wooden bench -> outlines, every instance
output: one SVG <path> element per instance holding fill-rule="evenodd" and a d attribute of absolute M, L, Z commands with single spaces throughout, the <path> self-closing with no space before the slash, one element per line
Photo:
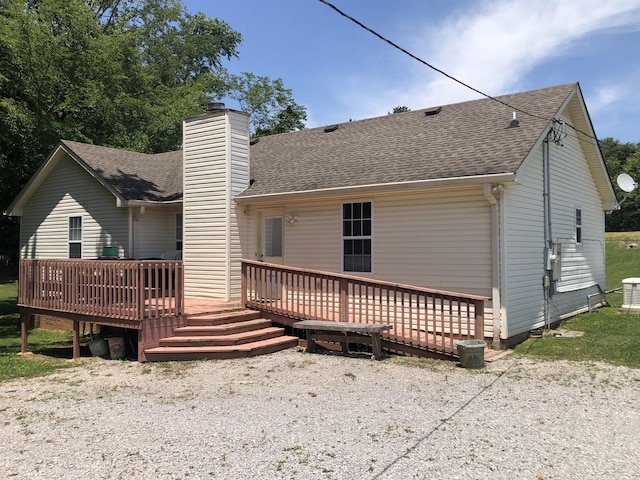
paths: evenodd
<path fill-rule="evenodd" d="M 374 356 L 376 360 L 382 360 L 381 332 L 392 329 L 392 325 L 384 324 L 372 324 L 311 320 L 305 320 L 293 324 L 293 328 L 306 330 L 307 351 L 311 353 L 316 352 L 316 342 L 320 341 L 337 342 L 341 343 L 343 352 L 348 354 L 348 344 L 352 343 L 371 344 Z"/>

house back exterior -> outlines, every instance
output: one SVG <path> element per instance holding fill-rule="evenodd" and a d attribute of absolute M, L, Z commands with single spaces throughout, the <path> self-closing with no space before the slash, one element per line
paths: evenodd
<path fill-rule="evenodd" d="M 397 283 L 486 296 L 485 336 L 496 345 L 514 344 L 533 330 L 586 309 L 589 295 L 605 288 L 604 214 L 615 208 L 616 201 L 578 83 L 538 90 L 450 105 L 255 139 L 249 137 L 247 114 L 222 107 L 184 119 L 184 150 L 160 155 L 146 155 L 62 140 L 6 213 L 21 217 L 21 258 L 99 258 L 105 246 L 115 246 L 121 258 L 159 258 L 181 250 L 185 271 L 185 296 L 228 300 L 240 297 L 242 258 L 309 269 L 350 274 Z"/>

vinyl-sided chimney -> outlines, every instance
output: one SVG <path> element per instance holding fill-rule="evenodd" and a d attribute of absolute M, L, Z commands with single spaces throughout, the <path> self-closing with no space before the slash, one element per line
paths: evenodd
<path fill-rule="evenodd" d="M 241 297 L 241 252 L 236 213 L 233 198 L 249 185 L 249 116 L 245 113 L 226 108 L 220 103 L 210 103 L 206 113 L 185 118 L 183 122 L 183 257 L 185 275 L 185 296 L 195 298 L 213 298 L 227 301 Z"/>

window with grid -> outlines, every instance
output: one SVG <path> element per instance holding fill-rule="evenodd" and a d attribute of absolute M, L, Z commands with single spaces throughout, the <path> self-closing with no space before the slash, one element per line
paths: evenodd
<path fill-rule="evenodd" d="M 82 217 L 78 216 L 76 217 L 69 217 L 68 222 L 68 246 L 69 258 L 82 258 Z"/>
<path fill-rule="evenodd" d="M 348 272 L 357 272 L 366 273 L 372 271 L 372 202 L 343 203 L 342 224 L 343 250 L 343 271 Z"/>

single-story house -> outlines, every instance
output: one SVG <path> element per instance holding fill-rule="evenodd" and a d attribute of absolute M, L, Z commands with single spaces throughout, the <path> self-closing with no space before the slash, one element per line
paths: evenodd
<path fill-rule="evenodd" d="M 579 85 L 574 83 L 536 90 L 436 107 L 259 138 L 250 138 L 247 114 L 215 104 L 207 112 L 183 119 L 183 150 L 151 155 L 62 140 L 5 213 L 21 218 L 20 258 L 98 258 L 107 246 L 117 248 L 110 253 L 122 258 L 183 258 L 185 298 L 235 299 L 241 295 L 241 259 L 344 274 L 485 297 L 484 337 L 504 346 L 519 342 L 531 331 L 587 309 L 589 297 L 605 289 L 604 216 L 617 202 Z"/>

